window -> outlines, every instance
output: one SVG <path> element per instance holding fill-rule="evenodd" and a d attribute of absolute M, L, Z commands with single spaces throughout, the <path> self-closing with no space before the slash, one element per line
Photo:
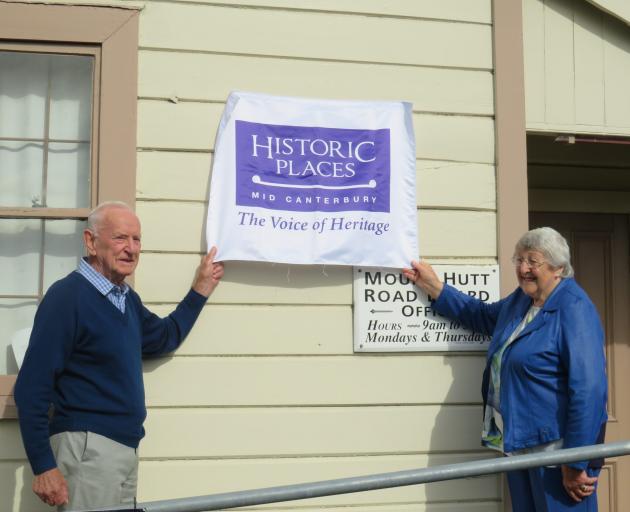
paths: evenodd
<path fill-rule="evenodd" d="M 134 205 L 137 90 L 137 10 L 122 8 L 0 3 L 0 418 L 14 416 L 11 389 L 18 369 L 11 344 L 27 337 L 37 305 L 51 283 L 75 269 L 82 252 L 82 233 L 89 210 L 103 200 L 118 199 Z"/>
<path fill-rule="evenodd" d="M 95 62 L 94 52 L 69 54 L 47 53 L 55 48 L 42 47 L 28 52 L 10 45 L 0 45 L 0 205 L 4 210 L 0 226 L 0 338 L 6 345 L 0 353 L 0 374 L 16 374 L 18 369 L 11 344 L 27 337 L 37 304 L 50 284 L 76 268 L 81 250 L 81 237 L 86 211 L 92 203 L 92 122 L 95 117 L 94 104 Z M 50 215 L 61 215 L 63 219 L 53 219 Z M 69 210 L 60 214 L 55 209 Z"/>

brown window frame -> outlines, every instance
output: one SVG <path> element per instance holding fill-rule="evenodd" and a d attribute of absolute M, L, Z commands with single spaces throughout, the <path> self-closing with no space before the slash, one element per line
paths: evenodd
<path fill-rule="evenodd" d="M 92 54 L 95 58 L 94 96 L 96 100 L 92 130 L 92 174 L 91 207 L 105 200 L 122 200 L 134 208 L 135 202 L 137 109 L 138 55 L 138 31 L 139 11 L 135 8 L 100 6 L 61 5 L 0 2 L 0 48 L 21 51 Z M 91 208 L 68 209 L 62 208 L 0 208 L 0 218 L 85 219 Z M 0 375 L 0 418 L 15 418 L 17 413 L 12 395 L 16 375 Z"/>

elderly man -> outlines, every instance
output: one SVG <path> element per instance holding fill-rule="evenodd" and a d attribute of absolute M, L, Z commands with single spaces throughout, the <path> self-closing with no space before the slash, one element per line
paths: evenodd
<path fill-rule="evenodd" d="M 52 285 L 44 297 L 37 311 L 28 350 L 15 387 L 15 395 L 24 445 L 34 474 L 33 491 L 46 503 L 62 511 L 105 507 L 134 502 L 137 482 L 137 447 L 144 434 L 143 424 L 146 414 L 141 356 L 157 356 L 175 350 L 190 331 L 205 303 L 223 275 L 223 264 L 214 262 L 215 247 L 203 258 L 197 270 L 191 289 L 173 312 L 166 319 L 159 318 L 144 307 L 139 296 L 123 281 L 135 271 L 139 259 L 141 243 L 140 221 L 125 203 L 109 202 L 100 205 L 89 214 L 84 240 L 88 256 L 81 261 L 78 269 Z"/>

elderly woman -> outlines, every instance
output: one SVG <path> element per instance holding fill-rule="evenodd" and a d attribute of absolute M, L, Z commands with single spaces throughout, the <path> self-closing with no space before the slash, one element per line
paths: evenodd
<path fill-rule="evenodd" d="M 516 245 L 513 258 L 519 287 L 507 297 L 495 303 L 488 304 L 467 295 L 442 282 L 428 263 L 413 261 L 412 268 L 402 270 L 406 276 L 435 299 L 433 306 L 440 314 L 457 320 L 475 331 L 492 336 L 482 383 L 484 406 L 482 444 L 509 455 L 583 446 L 602 442 L 607 418 L 606 410 L 607 388 L 602 328 L 596 308 L 574 279 L 567 242 L 556 230 L 546 227 L 526 232 Z M 544 467 L 507 473 L 514 512 L 597 511 L 596 484 L 601 462 L 586 461 L 555 467 Z"/>

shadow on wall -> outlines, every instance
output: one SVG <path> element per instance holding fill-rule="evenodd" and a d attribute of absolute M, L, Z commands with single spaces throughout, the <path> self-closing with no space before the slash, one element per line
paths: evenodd
<path fill-rule="evenodd" d="M 28 462 L 24 461 L 2 461 L 0 464 L 0 474 L 2 474 L 0 485 L 0 509 L 4 512 L 51 512 L 53 509 L 39 500 L 39 498 L 33 493 L 31 488 L 33 476 Z"/>
<path fill-rule="evenodd" d="M 494 454 L 480 446 L 482 410 L 480 388 L 485 357 L 485 353 L 459 353 L 447 354 L 443 359 L 443 364 L 451 367 L 451 386 L 436 417 L 431 436 L 430 449 L 432 453 L 428 458 L 427 466 L 431 467 L 492 458 Z M 501 477 L 493 476 L 480 477 L 439 482 L 426 484 L 426 512 L 443 512 L 450 503 L 449 512 L 503 512 Z"/>
<path fill-rule="evenodd" d="M 32 490 L 32 483 L 33 477 L 29 462 L 23 462 L 16 468 L 15 475 L 15 490 L 16 496 L 19 492 L 19 506 L 16 510 L 16 512 L 50 512 L 52 509 L 37 497 Z"/>

